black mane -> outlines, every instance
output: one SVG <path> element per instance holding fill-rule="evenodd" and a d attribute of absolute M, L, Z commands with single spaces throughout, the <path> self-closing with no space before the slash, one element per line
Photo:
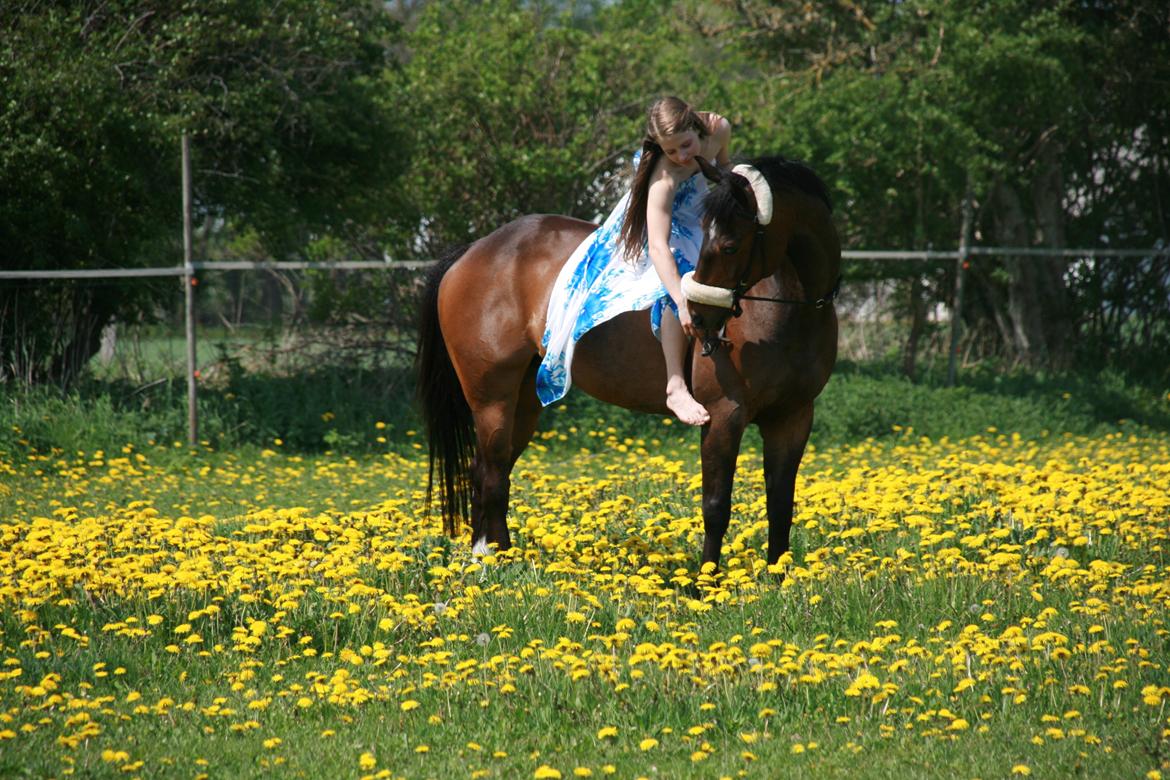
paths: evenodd
<path fill-rule="evenodd" d="M 743 161 L 759 170 L 768 182 L 774 196 L 785 190 L 797 190 L 821 200 L 831 213 L 832 206 L 827 187 L 821 178 L 805 163 L 780 156 L 766 156 Z M 714 223 L 722 227 L 730 224 L 732 219 L 744 216 L 742 205 L 732 195 L 731 177 L 725 177 L 721 183 L 711 188 L 704 201 L 705 215 L 705 224 Z"/>

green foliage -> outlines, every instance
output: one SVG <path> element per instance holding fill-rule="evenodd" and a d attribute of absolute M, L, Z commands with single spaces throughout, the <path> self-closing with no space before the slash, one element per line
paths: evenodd
<path fill-rule="evenodd" d="M 0 255 L 6 268 L 57 269 L 175 265 L 181 258 L 179 137 L 185 131 L 192 137 L 196 218 L 219 218 L 256 231 L 269 253 L 282 254 L 305 243 L 309 230 L 359 233 L 384 214 L 393 177 L 392 151 L 398 144 L 393 116 L 381 101 L 376 79 L 385 66 L 385 46 L 394 31 L 386 14 L 360 0 L 297 0 L 279 5 L 222 0 L 186 5 L 121 0 L 70 4 L 24 2 L 0 12 L 0 193 Z M 71 383 L 96 349 L 101 328 L 113 318 L 129 323 L 151 315 L 164 286 L 147 284 L 92 285 L 40 283 L 26 287 L 0 286 L 0 376 Z"/>
<path fill-rule="evenodd" d="M 652 98 L 672 84 L 684 84 L 697 67 L 670 40 L 670 32 L 660 20 L 667 2 L 609 4 L 583 17 L 544 5 L 509 1 L 485 3 L 459 1 L 428 4 L 405 42 L 411 54 L 398 82 L 396 73 L 390 82 L 409 124 L 412 152 L 403 186 L 409 207 L 396 217 L 398 251 L 432 257 L 443 247 L 482 236 L 517 216 L 529 213 L 563 213 L 590 219 L 611 206 L 623 184 L 628 161 L 643 133 L 643 112 Z"/>
<path fill-rule="evenodd" d="M 1102 242 L 1149 247 L 1167 235 L 1166 211 L 1157 205 L 1167 186 L 1170 104 L 1158 84 L 1167 77 L 1168 48 L 1165 4 L 1138 2 L 1091 6 L 1028 3 L 1016 0 L 991 4 L 938 2 L 871 3 L 803 10 L 788 4 L 748 0 L 734 4 L 688 4 L 704 35 L 731 37 L 735 50 L 757 69 L 731 90 L 743 113 L 755 114 L 740 134 L 754 147 L 778 138 L 787 154 L 811 160 L 831 185 L 838 204 L 838 220 L 848 247 L 954 248 L 958 241 L 961 205 L 968 192 L 975 201 L 975 243 L 1005 246 L 1096 246 Z M 1170 317 L 1166 293 L 1170 279 L 1161 265 L 1135 276 L 1107 263 L 1078 268 L 1085 284 L 1074 284 L 1066 261 L 983 257 L 971 270 L 965 320 L 988 344 L 983 354 L 999 351 L 1039 366 L 1124 364 L 1117 353 L 1148 353 L 1160 340 L 1128 338 L 1127 327 L 1147 332 Z M 1088 319 L 1094 323 L 1094 336 L 1121 350 L 1080 348 Z M 1130 303 L 1153 289 L 1161 305 L 1147 308 Z M 930 295 L 934 301 L 949 304 L 950 280 Z M 1093 290 L 1111 289 L 1107 304 Z"/>
<path fill-rule="evenodd" d="M 975 244 L 1154 246 L 1168 235 L 1164 193 L 1170 189 L 1170 44 L 1165 3 L 1143 0 L 1104 4 L 915 1 L 810 5 L 799 0 L 621 0 L 369 3 L 365 0 L 295 0 L 277 5 L 227 0 L 182 5 L 126 0 L 64 4 L 25 1 L 0 12 L 0 263 L 37 268 L 167 265 L 178 261 L 178 135 L 192 133 L 200 251 L 212 257 L 431 258 L 448 245 L 478 238 L 522 213 L 555 212 L 593 219 L 615 203 L 643 129 L 643 110 L 658 94 L 675 93 L 732 119 L 734 154 L 782 154 L 809 160 L 831 185 L 846 247 L 950 248 L 956 244 L 963 198 L 974 196 Z M 1148 364 L 1168 347 L 1170 273 L 1163 259 L 1120 266 L 983 257 L 971 267 L 965 316 L 967 331 L 979 334 L 979 353 L 1046 367 Z M 165 284 L 0 286 L 0 376 L 69 385 L 94 351 L 105 322 L 150 319 L 175 288 Z M 352 283 L 321 274 L 304 287 L 310 320 L 341 323 L 402 307 L 410 292 L 398 281 Z M 207 300 L 208 317 L 236 322 L 253 301 L 235 285 L 233 294 Z M 917 297 L 922 305 L 949 304 L 953 270 L 943 269 Z M 907 280 L 921 269 L 854 266 L 851 277 L 891 273 Z"/>

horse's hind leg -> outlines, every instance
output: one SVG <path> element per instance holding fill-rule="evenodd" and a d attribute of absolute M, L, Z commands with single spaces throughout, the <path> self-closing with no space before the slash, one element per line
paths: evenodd
<path fill-rule="evenodd" d="M 515 406 L 514 400 L 493 402 L 473 410 L 477 440 L 477 451 L 471 471 L 472 493 L 472 531 L 473 551 L 485 554 L 492 543 L 502 550 L 511 547 L 506 521 L 510 487 L 511 445 Z"/>
<path fill-rule="evenodd" d="M 767 563 L 774 564 L 788 550 L 794 505 L 795 481 L 811 428 L 814 407 L 810 404 L 795 411 L 762 416 L 757 422 L 762 435 L 764 454 L 764 468 L 769 526 Z"/>
<path fill-rule="evenodd" d="M 494 543 L 501 551 L 512 546 L 506 521 L 510 494 L 510 473 L 517 458 L 532 437 L 541 407 L 535 393 L 535 364 L 530 364 L 519 377 L 515 370 L 499 372 L 492 383 L 496 387 L 509 388 L 492 399 L 472 404 L 477 440 L 477 452 L 472 469 L 472 534 L 473 550 L 479 554 L 485 554 Z"/>

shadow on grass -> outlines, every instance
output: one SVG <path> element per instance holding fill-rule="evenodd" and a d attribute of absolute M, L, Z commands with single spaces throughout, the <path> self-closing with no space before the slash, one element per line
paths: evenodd
<path fill-rule="evenodd" d="M 943 372 L 924 375 L 917 383 L 905 379 L 892 364 L 841 362 L 817 403 L 812 442 L 821 447 L 891 437 L 909 428 L 921 436 L 960 438 L 987 433 L 989 429 L 1031 437 L 1060 433 L 1085 434 L 1122 429 L 1170 432 L 1170 399 L 1165 388 L 1146 387 L 1118 373 L 1055 376 L 969 372 L 961 375 L 958 387 L 946 387 Z M 280 376 L 238 372 L 199 389 L 199 439 L 215 450 L 280 446 L 284 452 L 418 453 L 426 439 L 414 399 L 414 379 L 409 367 L 374 369 L 326 365 L 294 375 Z M 186 385 L 180 378 L 145 385 L 90 379 L 67 395 L 49 389 L 0 387 L 0 449 L 33 447 L 40 451 L 116 451 L 127 445 L 181 447 L 187 438 Z M 535 442 L 554 451 L 599 451 L 616 445 L 649 450 L 698 448 L 698 432 L 662 417 L 626 411 L 575 392 L 542 414 Z M 745 439 L 745 447 L 759 446 L 754 428 Z"/>
<path fill-rule="evenodd" d="M 864 432 L 876 437 L 889 432 L 891 425 L 900 425 L 932 437 L 975 435 L 993 427 L 1000 431 L 1036 435 L 1046 432 L 1083 434 L 1135 424 L 1154 431 L 1170 432 L 1170 398 L 1165 389 L 1142 383 L 1114 371 L 1086 374 L 1049 375 L 1019 372 L 999 373 L 988 370 L 961 373 L 955 387 L 947 387 L 945 370 L 937 370 L 912 383 L 890 364 L 859 364 L 842 361 L 818 404 L 818 418 L 836 412 L 850 421 L 842 425 L 826 424 L 834 439 L 852 437 Z M 870 417 L 871 424 L 862 424 L 857 418 Z"/>

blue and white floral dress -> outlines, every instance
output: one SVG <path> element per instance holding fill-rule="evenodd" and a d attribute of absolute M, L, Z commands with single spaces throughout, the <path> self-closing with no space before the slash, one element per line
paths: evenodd
<path fill-rule="evenodd" d="M 619 246 L 621 229 L 630 196 L 627 192 L 600 227 L 587 237 L 575 250 L 560 272 L 551 294 L 542 346 L 546 351 L 537 374 L 536 387 L 540 402 L 546 406 L 563 398 L 571 386 L 570 368 L 576 343 L 589 330 L 622 313 L 650 308 L 652 330 L 658 336 L 663 306 L 676 307 L 656 271 L 645 248 L 635 261 L 629 262 L 623 256 Z M 672 204 L 670 246 L 680 275 L 695 269 L 702 243 L 702 200 L 707 191 L 706 178 L 697 173 L 678 186 Z"/>

